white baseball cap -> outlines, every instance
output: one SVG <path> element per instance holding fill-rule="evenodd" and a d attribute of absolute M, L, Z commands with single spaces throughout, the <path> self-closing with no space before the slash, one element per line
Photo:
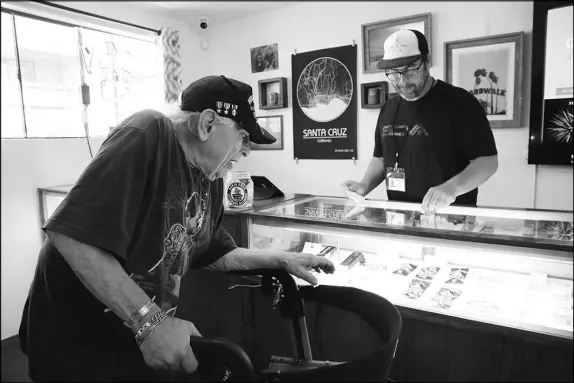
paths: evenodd
<path fill-rule="evenodd" d="M 426 38 L 422 33 L 416 30 L 406 29 L 400 29 L 388 37 L 384 44 L 384 55 L 382 60 L 377 64 L 377 68 L 382 69 L 388 69 L 408 65 L 414 62 L 422 56 L 428 55 L 429 50 Z"/>

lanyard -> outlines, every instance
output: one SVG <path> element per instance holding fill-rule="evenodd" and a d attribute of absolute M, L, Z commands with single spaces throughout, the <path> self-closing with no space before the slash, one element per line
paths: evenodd
<path fill-rule="evenodd" d="M 395 120 L 402 101 L 402 97 L 399 97 L 399 101 L 392 120 L 392 128 L 393 138 L 395 142 L 396 150 L 394 169 L 396 172 L 398 169 L 400 152 L 407 146 L 407 142 L 409 137 L 409 132 L 412 128 L 415 121 L 418 116 L 421 109 L 421 105 L 418 107 L 411 122 L 407 127 L 405 138 L 405 144 L 400 149 L 397 139 L 395 135 Z M 434 79 L 429 90 L 434 86 Z M 419 99 L 420 100 L 423 98 Z"/>
<path fill-rule="evenodd" d="M 404 146 L 400 147 L 396 137 L 394 127 L 395 129 L 395 120 L 398 113 L 399 108 L 403 99 L 399 98 L 399 101 L 393 117 L 392 124 L 392 128 L 393 138 L 395 143 L 396 149 L 396 155 L 395 159 L 394 170 L 397 171 L 398 169 L 400 152 L 407 146 L 409 135 L 409 131 L 418 115 L 419 114 L 420 106 L 417 110 L 411 122 L 407 127 L 405 137 L 405 141 Z"/>

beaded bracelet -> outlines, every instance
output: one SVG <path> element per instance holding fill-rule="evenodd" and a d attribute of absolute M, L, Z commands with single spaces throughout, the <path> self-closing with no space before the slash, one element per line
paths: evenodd
<path fill-rule="evenodd" d="M 157 325 L 167 318 L 167 314 L 163 311 L 161 311 L 156 314 L 143 325 L 137 332 L 135 337 L 136 343 L 139 346 L 151 335 Z"/>

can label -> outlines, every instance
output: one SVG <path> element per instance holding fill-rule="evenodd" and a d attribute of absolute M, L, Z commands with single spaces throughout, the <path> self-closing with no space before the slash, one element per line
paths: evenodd
<path fill-rule="evenodd" d="M 241 182 L 233 182 L 228 186 L 227 193 L 227 197 L 230 204 L 235 207 L 240 207 L 246 203 L 248 195 L 248 190 L 245 184 Z"/>

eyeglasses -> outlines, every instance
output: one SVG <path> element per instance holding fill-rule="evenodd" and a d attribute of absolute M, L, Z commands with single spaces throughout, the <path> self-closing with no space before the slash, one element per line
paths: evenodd
<path fill-rule="evenodd" d="M 401 74 L 404 78 L 409 78 L 414 76 L 418 71 L 422 65 L 424 61 L 425 60 L 421 60 L 419 64 L 416 68 L 411 67 L 401 71 L 389 70 L 390 69 L 385 70 L 385 73 L 387 77 L 391 79 L 396 80 L 400 79 Z"/>

